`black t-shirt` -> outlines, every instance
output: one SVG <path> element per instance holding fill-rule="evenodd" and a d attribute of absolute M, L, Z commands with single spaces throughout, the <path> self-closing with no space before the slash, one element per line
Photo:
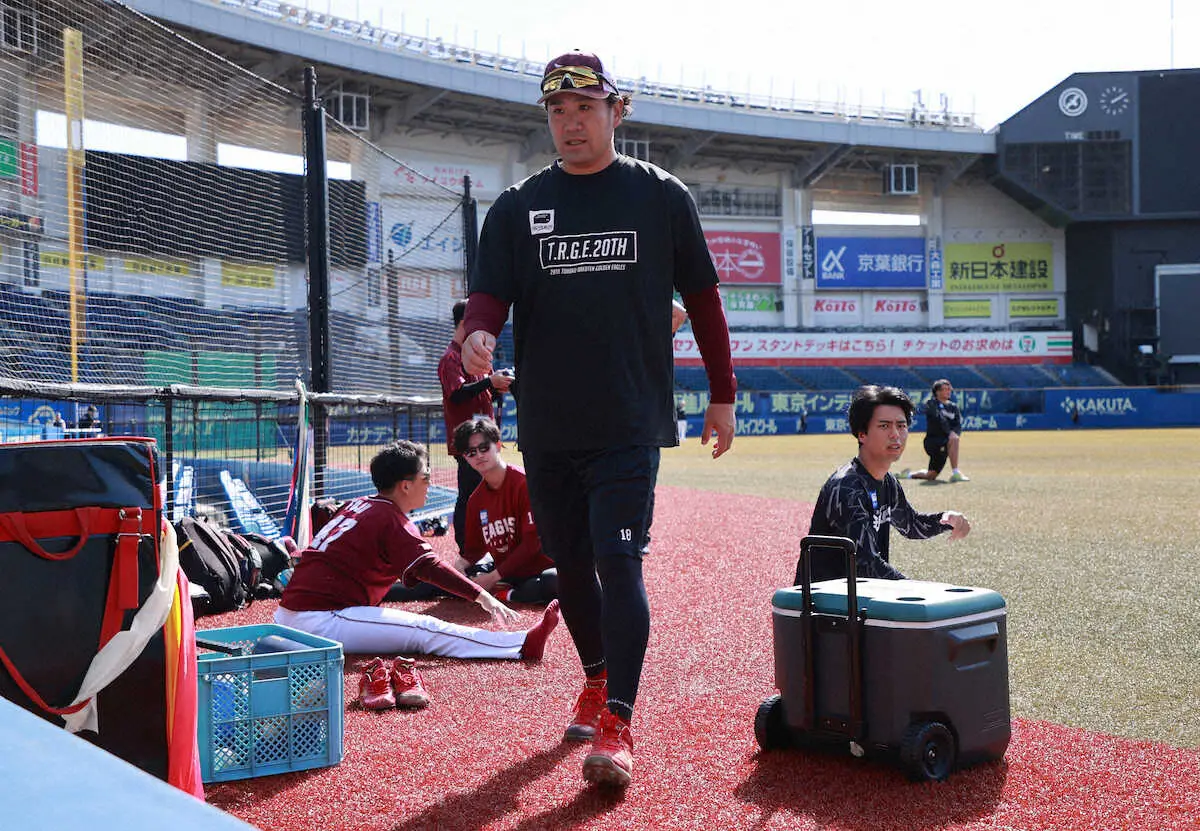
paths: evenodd
<path fill-rule="evenodd" d="M 718 282 L 693 201 L 682 182 L 653 165 L 621 156 L 609 167 L 592 175 L 568 175 L 555 163 L 503 192 L 490 210 L 484 224 L 470 288 L 512 304 L 519 436 L 522 450 L 548 451 L 636 445 L 669 447 L 677 443 L 673 389 L 672 296 L 705 290 Z"/>

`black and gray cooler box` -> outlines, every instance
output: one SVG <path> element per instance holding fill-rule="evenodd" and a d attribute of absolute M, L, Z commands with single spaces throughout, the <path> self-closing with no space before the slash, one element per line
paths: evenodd
<path fill-rule="evenodd" d="M 844 747 L 857 756 L 882 756 L 898 761 L 912 779 L 943 780 L 953 768 L 1002 757 L 1011 736 L 1004 599 L 993 590 L 914 580 L 838 579 L 809 584 L 806 564 L 813 549 L 832 548 L 846 556 L 848 568 L 853 568 L 854 544 L 846 538 L 808 536 L 801 542 L 801 584 L 776 591 L 772 601 L 776 685 L 781 692 L 761 704 L 755 722 L 756 737 L 764 751 L 798 745 Z"/>

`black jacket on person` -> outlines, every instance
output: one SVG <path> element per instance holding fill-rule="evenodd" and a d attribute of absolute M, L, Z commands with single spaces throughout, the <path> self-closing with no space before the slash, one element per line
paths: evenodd
<path fill-rule="evenodd" d="M 856 545 L 856 568 L 858 577 L 893 579 L 904 579 L 905 575 L 889 563 L 889 529 L 894 525 L 899 532 L 909 539 L 927 539 L 950 529 L 941 523 L 941 513 L 919 513 L 909 504 L 897 479 L 888 472 L 881 481 L 874 479 L 856 457 L 833 474 L 822 487 L 811 520 L 809 533 L 850 538 Z M 846 577 L 844 564 L 827 551 L 818 552 L 811 566 L 812 582 Z M 797 572 L 796 583 L 801 581 Z"/>
<path fill-rule="evenodd" d="M 962 420 L 960 411 L 952 401 L 942 402 L 934 395 L 927 400 L 924 405 L 924 413 L 926 420 L 926 439 L 935 440 L 940 444 L 944 444 L 952 433 L 962 434 Z"/>

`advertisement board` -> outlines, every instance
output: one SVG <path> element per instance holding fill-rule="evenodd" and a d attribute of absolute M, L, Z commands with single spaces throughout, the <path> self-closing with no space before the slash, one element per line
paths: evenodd
<path fill-rule="evenodd" d="M 972 298 L 970 299 L 947 299 L 943 301 L 943 317 L 947 319 L 990 319 L 992 315 L 992 298 Z"/>
<path fill-rule="evenodd" d="M 886 362 L 897 364 L 1010 362 L 1019 363 L 1070 362 L 1072 353 L 1072 333 L 1065 331 L 994 332 L 866 332 L 846 333 L 781 331 L 777 332 L 733 332 L 729 338 L 734 365 L 833 364 L 856 364 Z M 674 337 L 674 356 L 678 366 L 699 365 L 702 359 L 692 332 L 682 329 Z"/>
<path fill-rule="evenodd" d="M 779 291 L 773 287 L 755 288 L 731 288 L 721 287 L 721 294 L 724 306 L 727 312 L 753 311 L 758 312 L 774 312 L 778 310 L 779 298 Z"/>
<path fill-rule="evenodd" d="M 928 243 L 928 261 L 929 289 L 941 291 L 944 287 L 943 266 L 943 253 L 941 236 L 936 235 L 929 238 Z"/>
<path fill-rule="evenodd" d="M 926 255 L 924 238 L 818 237 L 816 241 L 816 288 L 821 289 L 855 289 L 924 288 Z"/>
<path fill-rule="evenodd" d="M 276 268 L 272 265 L 267 265 L 241 262 L 221 261 L 221 284 L 226 287 L 260 289 L 270 290 L 276 288 Z"/>
<path fill-rule="evenodd" d="M 382 256 L 383 246 L 383 217 L 380 202 L 368 201 L 366 205 L 366 238 L 367 262 L 373 264 L 379 264 L 383 262 Z"/>
<path fill-rule="evenodd" d="M 705 230 L 704 235 L 721 284 L 781 285 L 781 236 L 777 233 L 746 231 L 715 231 Z"/>
<path fill-rule="evenodd" d="M 472 196 L 479 198 L 493 198 L 512 183 L 504 173 L 504 165 L 477 159 L 436 157 L 431 154 L 407 153 L 404 163 L 393 168 L 390 176 L 384 175 L 380 181 L 381 192 L 385 194 L 412 194 L 412 187 L 433 184 L 450 191 L 462 193 L 465 179 L 469 176 Z"/>
<path fill-rule="evenodd" d="M 816 271 L 816 253 L 815 230 L 813 225 L 806 225 L 801 227 L 801 279 L 806 280 L 814 280 Z"/>
<path fill-rule="evenodd" d="M 864 316 L 866 325 L 879 325 L 887 327 L 920 325 L 927 324 L 926 305 L 923 295 L 914 293 L 898 294 L 874 294 L 867 297 L 864 306 Z"/>
<path fill-rule="evenodd" d="M 836 295 L 832 294 L 804 297 L 804 303 L 811 304 L 813 325 L 819 327 L 833 327 L 860 326 L 863 322 L 861 294 L 856 293 L 847 293 Z"/>
<path fill-rule="evenodd" d="M 783 277 L 785 284 L 792 285 L 797 277 L 797 245 L 795 229 L 787 228 L 782 235 L 783 249 Z"/>
<path fill-rule="evenodd" d="M 459 269 L 463 268 L 465 247 L 462 232 L 462 223 L 457 204 L 446 200 L 424 200 L 417 198 L 385 197 L 381 200 L 383 263 L 389 262 L 387 252 L 391 253 L 394 262 L 405 268 Z"/>
<path fill-rule="evenodd" d="M 1053 244 L 1049 242 L 1020 243 L 1016 242 L 999 242 L 995 243 L 946 243 L 945 248 L 945 292 L 1033 292 L 1054 290 L 1053 261 Z"/>
<path fill-rule="evenodd" d="M 10 139 L 0 137 L 0 178 L 11 179 L 18 177 L 19 157 L 18 143 Z"/>
<path fill-rule="evenodd" d="M 129 273 L 153 276 L 174 277 L 191 277 L 195 274 L 190 263 L 181 260 L 166 258 L 144 257 L 126 257 L 123 261 L 124 270 Z"/>
<path fill-rule="evenodd" d="M 1056 298 L 1009 298 L 1008 303 L 1008 314 L 1010 318 L 1058 318 L 1062 316 L 1060 310 L 1060 300 Z"/>

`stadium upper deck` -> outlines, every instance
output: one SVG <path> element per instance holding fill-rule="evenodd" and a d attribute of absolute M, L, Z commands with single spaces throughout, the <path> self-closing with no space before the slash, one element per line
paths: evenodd
<path fill-rule="evenodd" d="M 501 137 L 521 144 L 524 159 L 549 151 L 540 111 L 532 105 L 542 64 L 382 29 L 272 0 L 129 0 L 130 6 L 152 16 L 191 29 L 193 38 L 240 64 L 296 90 L 303 64 L 316 62 L 325 88 L 369 89 L 373 109 L 382 115 L 369 131 L 376 139 L 393 126 L 414 125 L 494 140 Z M 637 95 L 637 128 L 672 168 L 688 161 L 775 164 L 794 170 L 797 183 L 824 174 L 836 166 L 876 170 L 899 155 L 942 174 L 960 172 L 980 156 L 995 153 L 995 137 L 977 127 L 971 114 L 915 106 L 900 108 L 737 94 L 671 85 L 644 79 L 619 79 Z"/>
<path fill-rule="evenodd" d="M 1190 139 L 1199 105 L 1173 113 L 1163 102 L 1200 99 L 1200 69 L 1155 73 L 1079 73 L 1065 79 L 992 133 L 981 132 L 964 114 L 751 97 L 625 78 L 638 97 L 635 116 L 617 135 L 621 151 L 665 166 L 693 188 L 733 328 L 756 334 L 741 362 L 847 364 L 913 361 L 909 342 L 938 346 L 934 360 L 1068 361 L 1085 353 L 1127 381 L 1135 379 L 1146 360 L 1200 367 L 1200 351 L 1189 324 L 1164 314 L 1192 299 L 1200 189 L 1185 186 L 1200 175 Z M 482 211 L 509 182 L 520 180 L 554 158 L 541 109 L 536 107 L 536 64 L 398 33 L 268 0 L 128 0 L 132 6 L 214 53 L 182 55 L 168 34 L 150 62 L 134 36 L 153 25 L 114 3 L 101 5 L 106 27 L 85 27 L 88 118 L 167 134 L 186 148 L 186 159 L 115 200 L 137 208 L 88 217 L 88 243 L 98 245 L 107 222 L 113 256 L 97 261 L 105 273 L 89 275 L 89 290 L 123 291 L 124 285 L 188 297 L 205 309 L 248 306 L 303 310 L 304 263 L 289 248 L 285 264 L 266 246 L 248 252 L 236 229 L 263 222 L 260 199 L 233 200 L 224 224 L 208 210 L 195 220 L 183 185 L 220 190 L 229 145 L 287 155 L 299 147 L 298 98 L 306 66 L 316 67 L 326 108 L 341 119 L 330 153 L 350 170 L 355 205 L 339 228 L 357 240 L 354 260 L 335 264 L 335 308 L 383 327 L 383 294 L 405 297 L 401 318 L 439 329 L 449 293 L 459 290 L 467 236 L 450 221 L 467 175 Z M 16 282 L 35 294 L 65 290 L 65 234 L 51 222 L 39 249 L 7 264 Z M 11 183 L 27 213 L 54 218 L 67 180 L 64 156 L 47 146 L 40 157 L 42 191 Z M 817 208 L 904 214 L 908 221 L 885 228 L 814 225 Z M 35 93 L 28 113 L 59 109 L 63 98 L 55 70 L 12 94 Z M 228 245 L 199 259 L 188 228 L 214 224 Z M 137 282 L 148 267 L 195 280 Z M 142 263 L 115 254 L 141 250 L 180 263 Z M 105 185 L 89 167 L 89 212 Z M 962 344 L 988 344 L 985 354 L 956 354 Z M 1164 319 L 1188 337 L 1160 335 Z M 88 0 L 73 0 L 62 8 L 95 10 Z M 199 79 L 195 63 L 218 62 Z M 115 167 L 136 169 L 131 157 L 114 160 Z M 262 180 L 263 197 L 280 183 Z M 13 59 L 14 78 L 29 70 Z M 1105 106 L 1120 91 L 1121 107 Z"/>

